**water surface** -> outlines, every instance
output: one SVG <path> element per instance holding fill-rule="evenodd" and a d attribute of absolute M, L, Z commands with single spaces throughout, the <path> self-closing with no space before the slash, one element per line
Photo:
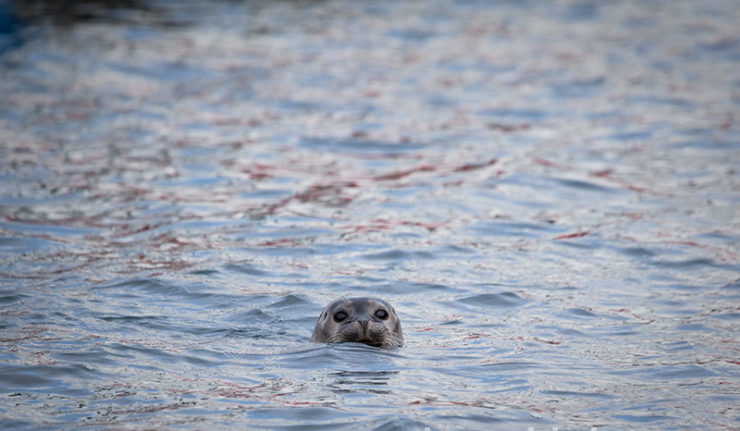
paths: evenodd
<path fill-rule="evenodd" d="M 0 426 L 4 429 L 338 429 L 664 430 L 737 429 L 740 425 L 740 258 L 739 177 L 740 9 L 733 0 L 639 2 L 635 1 L 487 2 L 468 1 L 182 2 L 145 0 L 116 3 L 84 1 L 63 9 L 44 2 L 0 2 Z M 376 295 L 393 302 L 402 319 L 407 346 L 391 352 L 356 344 L 331 346 L 308 343 L 316 318 L 326 302 L 343 295 Z"/>

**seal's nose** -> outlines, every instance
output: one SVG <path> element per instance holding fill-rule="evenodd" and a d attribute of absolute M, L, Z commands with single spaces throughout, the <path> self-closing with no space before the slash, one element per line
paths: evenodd
<path fill-rule="evenodd" d="M 369 321 L 364 319 L 360 319 L 362 320 L 358 320 L 359 325 L 360 324 L 362 331 L 363 335 L 366 335 Z"/>

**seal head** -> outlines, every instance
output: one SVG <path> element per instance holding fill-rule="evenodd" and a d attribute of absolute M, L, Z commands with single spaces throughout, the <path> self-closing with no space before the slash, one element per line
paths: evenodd
<path fill-rule="evenodd" d="M 378 298 L 360 297 L 340 298 L 327 305 L 320 315 L 316 324 L 311 341 L 329 343 L 357 342 L 387 349 L 400 346 L 404 343 L 400 321 L 394 309 L 388 302 Z"/>

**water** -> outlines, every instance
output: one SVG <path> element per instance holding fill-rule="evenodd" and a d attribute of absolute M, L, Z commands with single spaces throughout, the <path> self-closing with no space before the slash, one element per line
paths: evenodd
<path fill-rule="evenodd" d="M 734 1 L 508 2 L 445 1 L 207 2 L 130 1 L 113 6 L 90 0 L 62 8 L 41 2 L 0 2 L 0 426 L 5 429 L 344 429 L 658 430 L 738 429 L 740 425 L 740 326 L 739 107 L 740 9 Z M 308 343 L 316 317 L 327 302 L 342 295 L 376 295 L 393 302 L 402 319 L 407 346 L 391 352 L 356 344 L 330 346 Z"/>

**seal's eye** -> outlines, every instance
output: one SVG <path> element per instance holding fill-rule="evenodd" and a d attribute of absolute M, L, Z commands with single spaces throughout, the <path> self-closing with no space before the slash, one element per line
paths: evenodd
<path fill-rule="evenodd" d="M 334 314 L 334 319 L 336 322 L 340 322 L 344 320 L 348 317 L 347 313 L 343 311 L 340 311 Z"/>
<path fill-rule="evenodd" d="M 374 313 L 376 317 L 382 320 L 384 320 L 388 318 L 388 313 L 387 311 L 383 309 L 379 309 Z"/>

